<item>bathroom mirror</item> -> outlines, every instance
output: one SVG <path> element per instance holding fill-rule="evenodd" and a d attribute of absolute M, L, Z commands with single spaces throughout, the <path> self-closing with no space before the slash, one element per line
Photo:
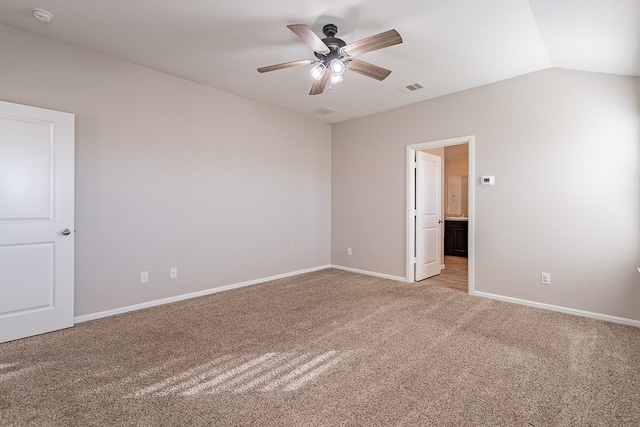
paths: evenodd
<path fill-rule="evenodd" d="M 449 176 L 447 179 L 447 188 L 446 195 L 447 193 L 446 206 L 446 215 L 453 216 L 466 216 L 467 204 L 467 186 L 468 188 L 467 176 Z"/>

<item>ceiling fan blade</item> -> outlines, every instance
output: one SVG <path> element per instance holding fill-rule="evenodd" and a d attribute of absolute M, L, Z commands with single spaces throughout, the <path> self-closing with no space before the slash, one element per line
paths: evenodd
<path fill-rule="evenodd" d="M 300 60 L 298 61 L 293 61 L 274 65 L 258 68 L 257 71 L 261 73 L 269 72 L 301 65 L 308 65 L 317 61 L 311 60 Z"/>
<path fill-rule="evenodd" d="M 402 39 L 398 32 L 394 29 L 387 31 L 346 45 L 342 50 L 344 53 L 350 56 L 354 56 L 375 50 L 402 43 Z"/>
<path fill-rule="evenodd" d="M 286 26 L 305 42 L 309 46 L 316 52 L 324 54 L 328 54 L 330 50 L 324 43 L 307 25 L 303 24 L 294 24 Z"/>
<path fill-rule="evenodd" d="M 346 65 L 347 69 L 358 73 L 381 81 L 388 77 L 391 72 L 391 70 L 386 69 L 363 61 L 355 59 L 351 59 Z"/>
<path fill-rule="evenodd" d="M 309 95 L 315 95 L 323 93 L 324 90 L 328 82 L 330 74 L 331 74 L 329 70 L 325 70 L 324 74 L 323 75 L 320 80 L 315 80 L 310 91 Z"/>

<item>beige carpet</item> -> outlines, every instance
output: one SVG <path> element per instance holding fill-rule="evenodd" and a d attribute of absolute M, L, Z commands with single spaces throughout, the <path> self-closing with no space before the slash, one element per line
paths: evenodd
<path fill-rule="evenodd" d="M 70 329 L 0 345 L 0 425 L 5 426 L 175 426 L 180 425 L 257 426 L 423 425 L 446 426 L 640 426 L 640 329 L 469 296 L 460 291 L 423 284 L 407 284 L 335 270 L 326 270 L 168 305 L 80 324 Z"/>

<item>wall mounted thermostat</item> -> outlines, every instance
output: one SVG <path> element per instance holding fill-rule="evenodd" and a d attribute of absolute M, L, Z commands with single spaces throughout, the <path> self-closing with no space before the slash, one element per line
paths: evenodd
<path fill-rule="evenodd" d="M 481 176 L 481 185 L 494 185 L 494 176 Z"/>

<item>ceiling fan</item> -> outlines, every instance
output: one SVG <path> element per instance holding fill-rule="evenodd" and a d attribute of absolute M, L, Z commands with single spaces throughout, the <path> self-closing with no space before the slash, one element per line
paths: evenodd
<path fill-rule="evenodd" d="M 309 94 L 314 95 L 321 94 L 329 82 L 330 86 L 341 83 L 343 73 L 347 69 L 378 80 L 383 80 L 392 72 L 387 69 L 353 58 L 358 55 L 402 43 L 402 39 L 398 32 L 394 29 L 348 44 L 335 36 L 338 30 L 336 25 L 328 24 L 323 27 L 323 32 L 326 38 L 320 39 L 306 24 L 294 24 L 286 26 L 314 50 L 316 59 L 300 60 L 258 68 L 258 72 L 263 73 L 302 65 L 317 64 L 309 71 L 315 80 Z"/>

